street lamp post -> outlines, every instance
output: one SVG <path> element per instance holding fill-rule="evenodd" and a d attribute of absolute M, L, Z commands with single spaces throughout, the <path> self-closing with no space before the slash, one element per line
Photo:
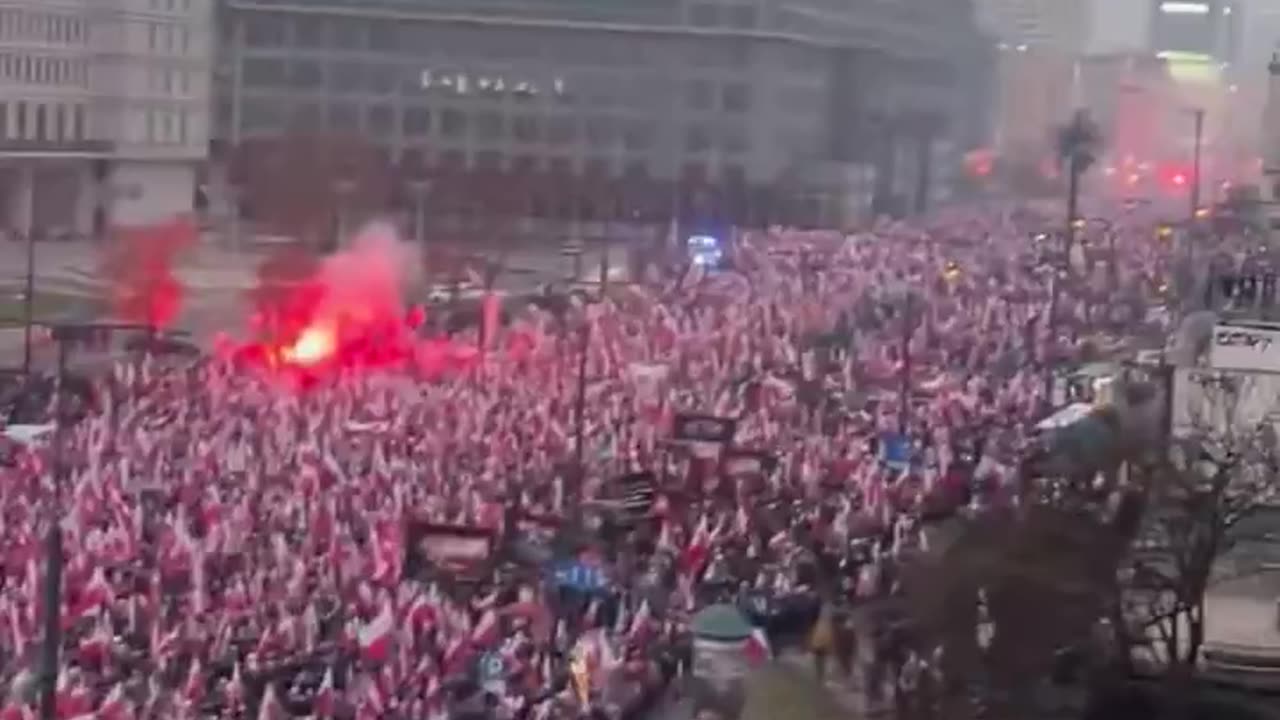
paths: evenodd
<path fill-rule="evenodd" d="M 408 185 L 408 189 L 413 199 L 414 205 L 414 241 L 420 247 L 425 245 L 426 205 L 427 198 L 432 188 L 432 184 L 430 180 L 424 178 L 410 181 Z"/>
<path fill-rule="evenodd" d="M 348 233 L 348 214 L 349 210 L 348 201 L 355 189 L 355 182 L 348 178 L 341 178 L 335 181 L 334 190 L 338 200 L 337 215 L 337 237 L 335 246 L 339 246 L 346 240 Z"/>
<path fill-rule="evenodd" d="M 68 358 L 68 339 L 62 336 L 59 340 L 57 371 L 57 394 L 54 405 L 53 468 L 51 498 L 46 510 L 48 515 L 45 540 L 46 560 L 47 565 L 43 598 L 44 620 L 40 694 L 40 720 L 57 720 L 57 686 L 60 667 L 61 623 L 61 603 L 63 560 L 61 517 L 60 512 L 67 396 L 66 369 Z"/>
<path fill-rule="evenodd" d="M 588 357 L 590 335 L 590 320 L 584 316 L 583 324 L 579 332 L 579 348 L 577 384 L 575 403 L 575 463 L 576 485 L 574 491 L 575 501 L 580 502 L 582 490 L 586 474 L 584 445 Z"/>
<path fill-rule="evenodd" d="M 1049 277 L 1049 301 L 1044 319 L 1044 325 L 1047 336 L 1042 360 L 1044 367 L 1042 394 L 1042 401 L 1046 408 L 1052 408 L 1053 379 L 1053 356 L 1056 346 L 1057 318 L 1060 289 L 1060 276 L 1063 271 L 1055 244 L 1049 242 L 1042 251 L 1042 261 L 1047 261 L 1047 270 Z"/>
<path fill-rule="evenodd" d="M 36 265 L 36 252 L 34 234 L 28 230 L 26 241 L 26 265 L 24 295 L 24 333 L 23 372 L 25 376 L 30 374 L 32 362 L 32 351 L 34 312 L 35 275 Z"/>
<path fill-rule="evenodd" d="M 226 200 L 230 234 L 230 241 L 232 249 L 238 252 L 243 249 L 242 224 L 241 188 L 237 185 L 227 184 L 225 191 L 227 196 Z"/>
<path fill-rule="evenodd" d="M 72 344 L 116 330 L 152 330 L 146 325 L 125 323 L 46 324 L 58 346 L 56 397 L 54 403 L 54 419 L 52 477 L 49 500 L 46 506 L 47 522 L 45 538 L 46 570 L 42 607 L 44 624 L 39 683 L 39 717 L 43 720 L 57 720 L 56 696 L 60 666 L 62 577 L 64 562 L 61 523 L 61 491 L 65 472 L 64 453 L 67 418 L 68 383 L 67 368 Z"/>
<path fill-rule="evenodd" d="M 1194 121 L 1194 140 L 1192 181 L 1189 194 L 1190 206 L 1190 218 L 1194 221 L 1199 215 L 1202 178 L 1202 150 L 1205 110 L 1201 109 L 1192 110 Z"/>
<path fill-rule="evenodd" d="M 913 333 L 913 294 L 909 291 L 904 294 L 903 303 L 903 311 L 901 334 L 901 372 L 899 394 L 899 433 L 904 439 L 909 428 L 909 419 L 912 376 L 912 362 L 910 345 Z"/>
<path fill-rule="evenodd" d="M 900 338 L 900 365 L 898 398 L 899 404 L 899 432 L 904 438 L 909 428 L 909 418 L 912 389 L 912 355 L 910 345 L 915 329 L 916 300 L 913 289 L 903 285 L 897 291 L 894 302 L 898 305 Z"/>

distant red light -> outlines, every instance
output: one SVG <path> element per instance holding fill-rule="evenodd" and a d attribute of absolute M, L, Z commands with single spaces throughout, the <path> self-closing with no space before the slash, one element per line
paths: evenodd
<path fill-rule="evenodd" d="M 1184 174 L 1179 173 L 1174 175 L 1171 179 L 1174 185 L 1178 186 L 1182 186 L 1186 185 L 1187 180 Z"/>

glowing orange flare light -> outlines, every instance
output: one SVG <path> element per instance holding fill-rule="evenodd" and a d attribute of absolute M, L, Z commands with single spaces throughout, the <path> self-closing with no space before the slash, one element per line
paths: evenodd
<path fill-rule="evenodd" d="M 337 341 L 333 331 L 329 328 L 312 326 L 304 330 L 292 347 L 286 348 L 283 352 L 284 359 L 288 362 L 306 366 L 316 365 L 325 361 L 332 357 L 337 349 Z"/>

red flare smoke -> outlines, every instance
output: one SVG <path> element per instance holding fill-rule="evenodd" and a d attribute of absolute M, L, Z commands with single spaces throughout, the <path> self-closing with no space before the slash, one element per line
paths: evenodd
<path fill-rule="evenodd" d="M 114 315 L 119 321 L 144 324 L 157 328 L 166 328 L 178 317 L 183 301 L 183 287 L 174 274 L 174 267 L 179 254 L 196 242 L 196 227 L 189 218 L 176 218 L 168 222 L 155 225 L 118 229 L 105 259 L 104 271 L 113 283 L 111 295 Z"/>
<path fill-rule="evenodd" d="M 407 261 L 391 230 L 375 227 L 359 235 L 350 248 L 319 260 L 295 246 L 268 260 L 258 270 L 258 286 L 251 295 L 256 311 L 250 321 L 258 342 L 241 350 L 241 355 L 278 369 L 291 369 L 310 375 L 340 368 L 401 367 L 412 366 L 431 376 L 472 363 L 476 354 L 473 348 L 460 348 L 443 341 L 418 341 L 414 331 L 426 320 L 421 307 L 406 313 L 401 294 L 401 275 Z"/>

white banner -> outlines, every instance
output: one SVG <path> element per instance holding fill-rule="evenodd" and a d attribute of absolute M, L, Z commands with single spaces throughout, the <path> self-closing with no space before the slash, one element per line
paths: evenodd
<path fill-rule="evenodd" d="M 1209 353 L 1209 363 L 1211 367 L 1221 370 L 1246 370 L 1270 372 L 1280 372 L 1280 329 L 1261 326 L 1219 324 L 1214 330 Z"/>

